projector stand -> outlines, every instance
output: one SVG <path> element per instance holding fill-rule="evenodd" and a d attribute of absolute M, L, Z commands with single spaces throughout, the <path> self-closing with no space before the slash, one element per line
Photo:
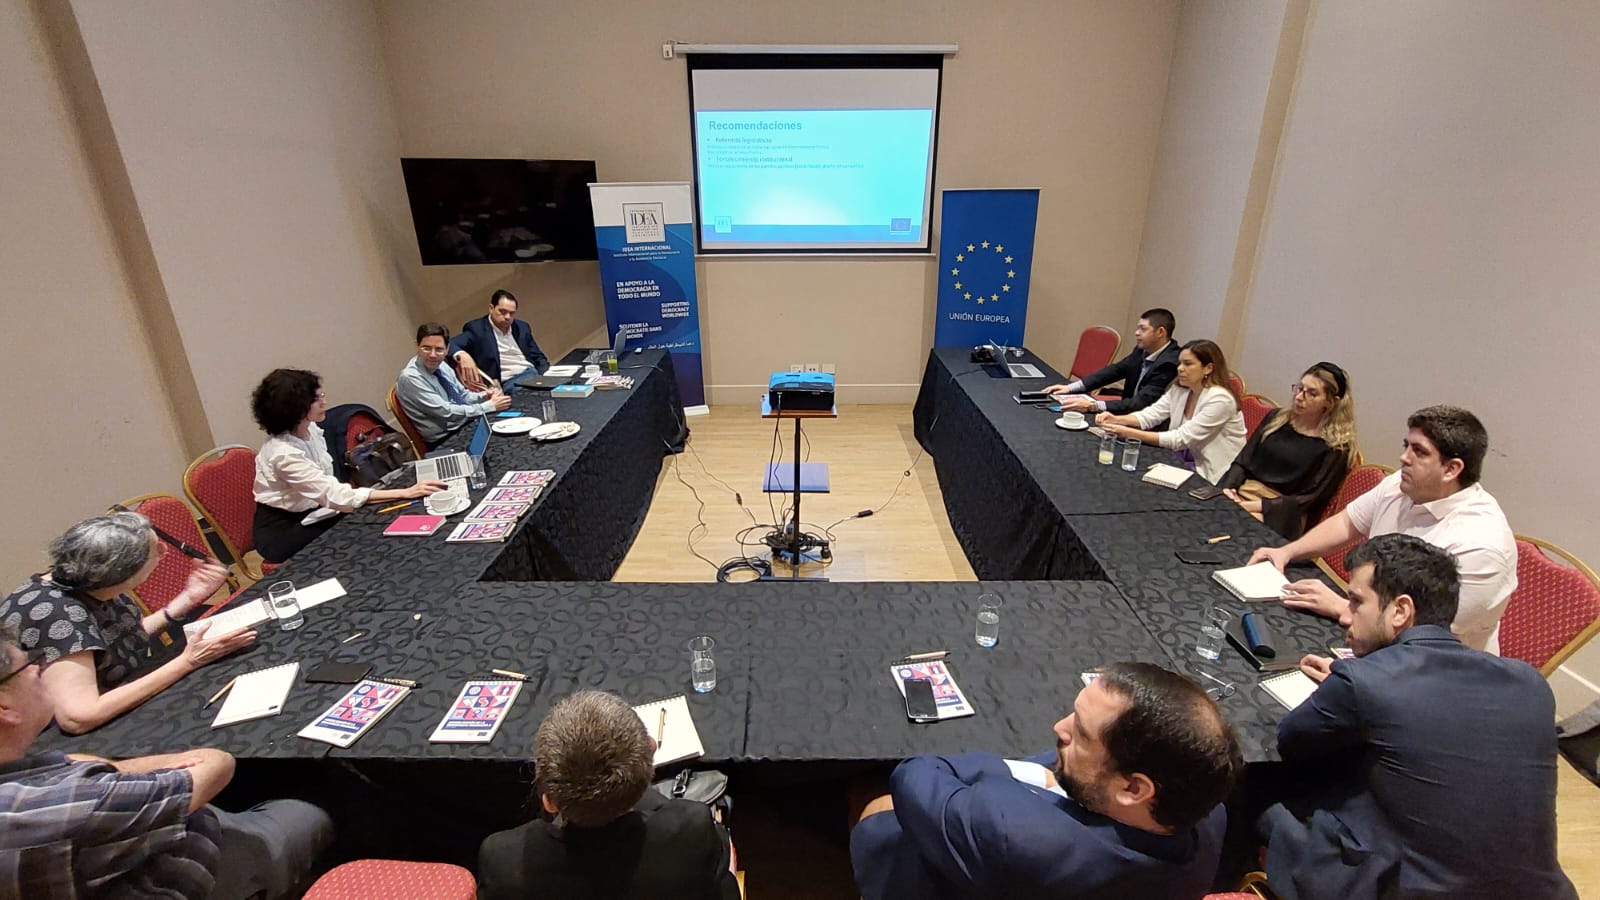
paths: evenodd
<path fill-rule="evenodd" d="M 790 545 L 787 549 L 791 556 L 792 571 L 789 578 L 774 577 L 769 580 L 827 582 L 828 578 L 817 576 L 802 578 L 799 573 L 802 558 L 800 534 L 800 513 L 802 489 L 801 470 L 801 420 L 808 418 L 837 418 L 837 406 L 825 410 L 771 410 L 769 397 L 764 396 L 762 402 L 762 418 L 794 419 L 794 455 L 792 476 L 793 502 L 793 513 L 789 528 Z"/>

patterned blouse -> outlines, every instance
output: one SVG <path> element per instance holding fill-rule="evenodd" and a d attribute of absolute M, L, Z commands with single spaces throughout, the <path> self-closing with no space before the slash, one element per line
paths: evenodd
<path fill-rule="evenodd" d="M 104 602 L 53 584 L 40 575 L 34 578 L 0 602 L 0 625 L 11 629 L 20 636 L 20 647 L 26 652 L 43 647 L 47 664 L 78 652 L 93 651 L 99 689 L 104 693 L 171 659 L 182 648 L 181 641 L 170 646 L 145 634 L 138 603 L 126 594 Z"/>

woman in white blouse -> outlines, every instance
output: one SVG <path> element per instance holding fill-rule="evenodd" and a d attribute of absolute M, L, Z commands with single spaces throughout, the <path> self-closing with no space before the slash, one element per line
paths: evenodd
<path fill-rule="evenodd" d="M 319 423 L 326 417 L 327 405 L 318 374 L 304 370 L 276 369 L 264 378 L 252 394 L 252 412 L 259 426 L 269 435 L 256 457 L 254 535 L 257 550 L 265 561 L 281 563 L 335 523 L 337 514 L 350 511 L 370 501 L 417 498 L 446 488 L 442 481 L 425 481 L 404 489 L 383 490 L 353 487 L 334 478 L 331 459 Z"/>
<path fill-rule="evenodd" d="M 1200 476 L 1213 483 L 1224 474 L 1245 443 L 1246 429 L 1224 355 L 1218 345 L 1208 340 L 1195 340 L 1185 345 L 1179 353 L 1177 379 L 1153 405 L 1127 415 L 1098 414 L 1095 421 L 1108 432 L 1180 452 L 1180 456 L 1187 456 Z M 1164 420 L 1169 422 L 1167 430 L 1160 432 L 1146 430 Z"/>

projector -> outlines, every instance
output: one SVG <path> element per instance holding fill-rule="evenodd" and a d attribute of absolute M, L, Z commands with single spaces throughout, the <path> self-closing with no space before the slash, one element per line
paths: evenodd
<path fill-rule="evenodd" d="M 835 379 L 833 374 L 806 372 L 779 372 L 773 374 L 769 381 L 769 404 L 772 411 L 831 411 L 834 406 Z"/>

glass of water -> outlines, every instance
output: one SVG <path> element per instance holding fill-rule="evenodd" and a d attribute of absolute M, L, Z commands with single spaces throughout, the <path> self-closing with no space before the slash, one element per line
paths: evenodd
<path fill-rule="evenodd" d="M 1216 607 L 1209 607 L 1204 614 L 1196 647 L 1197 654 L 1204 659 L 1215 661 L 1220 658 L 1226 627 L 1230 619 L 1230 614 L 1227 610 Z"/>
<path fill-rule="evenodd" d="M 472 467 L 470 478 L 470 486 L 472 490 L 482 490 L 487 487 L 487 477 L 484 459 L 482 455 L 470 456 Z"/>
<path fill-rule="evenodd" d="M 1107 431 L 1100 439 L 1098 455 L 1098 464 L 1111 466 L 1115 460 L 1115 448 L 1117 441 L 1116 436 Z"/>
<path fill-rule="evenodd" d="M 1136 439 L 1129 438 L 1122 441 L 1121 460 L 1121 469 L 1131 472 L 1137 470 L 1140 445 L 1141 442 Z"/>
<path fill-rule="evenodd" d="M 291 631 L 300 627 L 304 621 L 302 612 L 298 603 L 295 585 L 290 581 L 284 580 L 272 584 L 268 589 L 268 609 L 282 631 Z"/>
<path fill-rule="evenodd" d="M 542 404 L 542 419 L 544 423 L 549 423 L 559 421 L 557 411 L 556 402 L 552 399 L 545 399 Z"/>
<path fill-rule="evenodd" d="M 975 629 L 975 641 L 979 646 L 987 648 L 995 646 L 998 640 L 1000 616 L 1003 601 L 997 594 L 986 593 L 980 596 Z"/>
<path fill-rule="evenodd" d="M 691 657 L 691 677 L 693 690 L 698 693 L 712 692 L 716 685 L 716 665 L 712 653 L 715 643 L 712 637 L 701 635 L 691 639 L 687 644 Z"/>

